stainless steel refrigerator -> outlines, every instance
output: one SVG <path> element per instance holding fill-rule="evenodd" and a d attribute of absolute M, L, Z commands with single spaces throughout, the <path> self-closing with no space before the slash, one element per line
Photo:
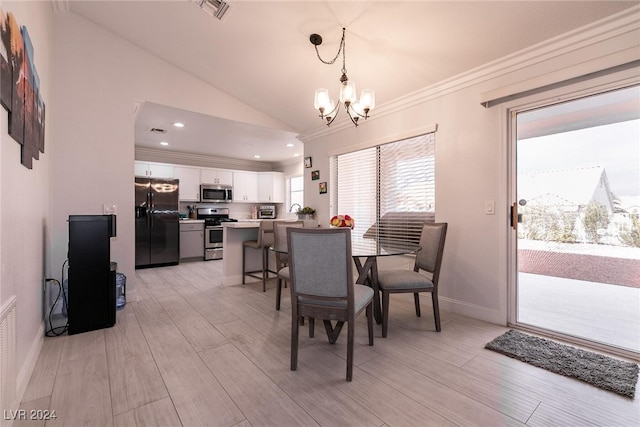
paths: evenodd
<path fill-rule="evenodd" d="M 135 268 L 164 265 L 179 264 L 179 210 L 178 193 L 179 181 L 174 179 L 135 177 L 135 219 L 136 251 Z"/>

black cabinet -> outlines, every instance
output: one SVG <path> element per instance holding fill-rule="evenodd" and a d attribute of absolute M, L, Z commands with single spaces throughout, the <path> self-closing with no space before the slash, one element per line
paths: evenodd
<path fill-rule="evenodd" d="M 116 320 L 116 265 L 110 261 L 110 238 L 115 236 L 115 215 L 70 215 L 69 220 L 68 274 L 68 319 L 69 323 L 68 334 L 75 334 L 114 326 Z"/>

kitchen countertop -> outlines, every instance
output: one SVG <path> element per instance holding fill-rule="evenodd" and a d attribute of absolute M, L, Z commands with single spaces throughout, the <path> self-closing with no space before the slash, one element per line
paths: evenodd
<path fill-rule="evenodd" d="M 185 218 L 181 218 L 179 222 L 182 223 L 203 223 L 205 222 L 204 219 L 195 219 Z"/>
<path fill-rule="evenodd" d="M 245 228 L 258 228 L 259 226 L 259 221 L 257 220 L 252 221 L 250 220 L 240 220 L 237 222 L 224 222 L 222 223 L 223 227 L 228 228 L 240 229 Z"/>
<path fill-rule="evenodd" d="M 237 229 L 258 228 L 261 221 L 273 221 L 277 220 L 280 221 L 295 222 L 295 219 L 284 219 L 278 218 L 276 219 L 239 219 L 238 222 L 225 222 L 221 224 L 225 227 Z M 318 223 L 314 220 L 305 221 L 305 227 L 316 227 Z"/>

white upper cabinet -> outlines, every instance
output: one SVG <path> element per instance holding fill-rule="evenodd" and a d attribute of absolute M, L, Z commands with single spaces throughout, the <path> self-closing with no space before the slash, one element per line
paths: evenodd
<path fill-rule="evenodd" d="M 156 163 L 148 162 L 140 162 L 136 161 L 134 164 L 134 172 L 135 176 L 138 176 L 154 178 L 173 178 L 174 174 L 174 166 L 169 164 Z"/>
<path fill-rule="evenodd" d="M 255 172 L 247 172 L 233 171 L 233 202 L 250 202 L 254 203 L 258 202 L 258 174 Z"/>
<path fill-rule="evenodd" d="M 179 179 L 179 201 L 191 201 L 200 202 L 200 178 L 201 172 L 200 168 L 181 166 L 177 166 L 173 167 L 174 173 L 173 177 Z"/>
<path fill-rule="evenodd" d="M 233 172 L 229 170 L 223 170 L 203 168 L 201 171 L 201 175 L 200 179 L 202 184 L 212 184 L 233 185 Z"/>
<path fill-rule="evenodd" d="M 258 172 L 258 195 L 260 203 L 285 203 L 285 183 L 284 174 L 280 172 Z"/>

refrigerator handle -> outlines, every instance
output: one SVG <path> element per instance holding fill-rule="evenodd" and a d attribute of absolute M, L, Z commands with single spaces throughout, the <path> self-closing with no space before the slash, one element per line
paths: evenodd
<path fill-rule="evenodd" d="M 149 220 L 149 226 L 152 227 L 154 226 L 154 216 L 155 208 L 153 198 L 153 193 L 151 192 L 148 194 L 150 211 Z"/>

